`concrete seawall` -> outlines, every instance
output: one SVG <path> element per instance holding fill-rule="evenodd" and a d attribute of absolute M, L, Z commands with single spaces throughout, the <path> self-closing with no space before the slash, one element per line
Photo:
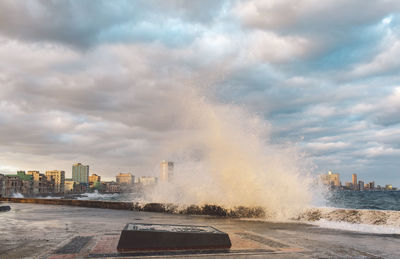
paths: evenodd
<path fill-rule="evenodd" d="M 175 204 L 151 203 L 144 203 L 109 201 L 85 200 L 59 199 L 20 198 L 12 198 L 2 197 L 0 201 L 14 203 L 29 203 L 40 204 L 72 206 L 95 208 L 142 211 L 149 212 L 155 212 L 175 214 L 198 215 L 204 215 L 224 217 L 247 217 L 258 218 L 265 217 L 265 211 L 260 207 L 248 208 L 250 207 L 236 207 L 231 209 L 227 209 L 221 206 L 215 205 L 201 205 L 179 206 Z"/>

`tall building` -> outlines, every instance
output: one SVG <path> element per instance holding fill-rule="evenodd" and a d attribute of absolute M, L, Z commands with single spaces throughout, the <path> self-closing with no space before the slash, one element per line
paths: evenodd
<path fill-rule="evenodd" d="M 335 174 L 330 171 L 329 170 L 328 174 L 324 174 L 320 176 L 321 182 L 325 185 L 331 186 L 340 187 L 340 177 L 338 173 Z"/>
<path fill-rule="evenodd" d="M 360 189 L 358 187 L 357 174 L 352 174 L 352 181 L 353 187 L 355 190 Z"/>
<path fill-rule="evenodd" d="M 116 181 L 118 184 L 131 185 L 135 182 L 135 177 L 130 173 L 119 173 L 116 177 Z"/>
<path fill-rule="evenodd" d="M 168 162 L 164 160 L 161 162 L 160 169 L 160 182 L 167 182 L 172 180 L 173 178 L 174 163 L 172 162 Z"/>
<path fill-rule="evenodd" d="M 81 163 L 77 163 L 72 166 L 72 179 L 77 182 L 87 184 L 89 184 L 89 165 L 82 165 Z"/>
<path fill-rule="evenodd" d="M 56 170 L 52 170 L 50 171 L 46 171 L 46 173 L 45 174 L 48 181 L 52 181 L 54 183 L 54 187 L 53 192 L 58 193 L 62 193 L 64 192 L 65 176 L 65 172 L 63 171 Z"/>

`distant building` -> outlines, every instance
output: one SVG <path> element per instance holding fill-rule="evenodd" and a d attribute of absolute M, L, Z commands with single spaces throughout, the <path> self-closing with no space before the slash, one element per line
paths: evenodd
<path fill-rule="evenodd" d="M 358 183 L 358 189 L 360 190 L 364 190 L 364 182 L 360 180 Z"/>
<path fill-rule="evenodd" d="M 53 182 L 53 190 L 51 190 L 55 193 L 62 193 L 64 192 L 65 176 L 65 172 L 63 171 L 56 170 L 52 170 L 50 171 L 46 171 L 46 176 L 47 180 Z"/>
<path fill-rule="evenodd" d="M 146 176 L 140 176 L 142 177 L 138 177 L 138 183 L 144 186 L 149 185 L 153 185 L 157 183 L 157 179 L 156 177 Z"/>
<path fill-rule="evenodd" d="M 74 193 L 84 193 L 88 192 L 88 188 L 89 188 L 88 184 L 84 183 L 76 183 L 74 186 Z"/>
<path fill-rule="evenodd" d="M 340 187 L 340 177 L 338 173 L 335 174 L 330 171 L 329 170 L 328 174 L 324 174 L 320 176 L 320 179 L 323 184 L 329 186 Z"/>
<path fill-rule="evenodd" d="M 352 174 L 352 184 L 354 189 L 356 190 L 360 189 L 358 187 L 357 174 Z"/>
<path fill-rule="evenodd" d="M 91 174 L 89 177 L 89 182 L 100 182 L 101 180 L 101 176 L 100 176 L 96 174 Z"/>
<path fill-rule="evenodd" d="M 50 192 L 51 192 L 51 185 L 47 178 L 44 174 L 40 174 L 40 172 L 31 170 L 32 171 L 27 171 L 26 175 L 30 175 L 32 176 L 33 184 L 33 188 L 32 193 L 35 194 L 46 194 Z"/>
<path fill-rule="evenodd" d="M 84 184 L 89 184 L 89 165 L 82 165 L 81 163 L 77 163 L 72 166 L 72 179 L 77 182 Z"/>
<path fill-rule="evenodd" d="M 27 181 L 31 181 L 33 178 L 32 176 L 25 173 L 25 171 L 17 171 L 17 176 L 21 178 L 21 180 Z"/>
<path fill-rule="evenodd" d="M 393 189 L 392 185 L 388 184 L 385 185 L 385 190 L 393 190 Z"/>
<path fill-rule="evenodd" d="M 75 185 L 79 184 L 79 183 L 75 181 L 71 178 L 67 178 L 66 180 L 65 178 L 64 185 L 64 193 L 70 193 L 74 192 L 75 188 Z"/>
<path fill-rule="evenodd" d="M 39 194 L 46 194 L 51 192 L 52 190 L 50 183 L 47 179 L 47 177 L 43 174 L 39 174 L 38 188 Z"/>
<path fill-rule="evenodd" d="M 92 189 L 94 187 L 96 183 L 100 183 L 101 181 L 101 176 L 100 176 L 96 174 L 91 174 L 89 177 L 89 184 Z"/>
<path fill-rule="evenodd" d="M 22 193 L 22 182 L 21 178 L 16 175 L 6 175 L 5 188 L 5 196 L 8 197 L 9 197 L 16 193 Z"/>
<path fill-rule="evenodd" d="M 349 189 L 353 189 L 353 184 L 350 182 L 346 182 L 345 185 L 346 188 Z"/>
<path fill-rule="evenodd" d="M 105 192 L 110 193 L 119 193 L 121 191 L 120 188 L 120 184 L 115 182 L 106 182 L 105 185 Z"/>
<path fill-rule="evenodd" d="M 0 197 L 4 197 L 5 195 L 6 179 L 5 175 L 1 174 L 0 175 Z"/>
<path fill-rule="evenodd" d="M 160 169 L 160 182 L 167 182 L 172 180 L 173 179 L 174 163 L 172 162 L 168 162 L 164 160 L 164 161 L 161 162 Z"/>
<path fill-rule="evenodd" d="M 116 177 L 116 182 L 121 185 L 132 185 L 135 181 L 134 176 L 130 173 L 119 173 Z"/>
<path fill-rule="evenodd" d="M 39 171 L 27 171 L 28 176 L 29 175 L 32 175 L 33 179 L 33 181 L 39 181 L 39 177 L 40 173 Z"/>
<path fill-rule="evenodd" d="M 17 175 L 6 175 L 5 184 L 6 188 L 5 192 L 5 196 L 9 196 L 13 194 L 14 193 L 20 193 L 24 195 L 24 196 L 28 196 L 32 195 L 33 189 L 32 180 L 32 176 L 30 175 L 25 174 L 25 171 L 17 171 Z"/>
<path fill-rule="evenodd" d="M 375 182 L 373 181 L 369 183 L 369 188 L 370 190 L 374 190 L 375 188 Z"/>

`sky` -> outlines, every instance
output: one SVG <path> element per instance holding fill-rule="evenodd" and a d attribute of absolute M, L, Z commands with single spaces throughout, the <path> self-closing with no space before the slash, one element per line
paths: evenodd
<path fill-rule="evenodd" d="M 176 160 L 168 151 L 168 146 L 184 132 L 196 131 L 196 127 L 187 127 L 188 112 L 185 103 L 197 98 L 206 98 L 219 105 L 238 107 L 264 120 L 271 128 L 269 142 L 294 146 L 313 162 L 312 174 L 325 173 L 329 170 L 340 173 L 343 182 L 350 181 L 352 172 L 366 182 L 374 180 L 381 185 L 389 183 L 400 187 L 400 43 L 400 2 L 396 0 L 313 0 L 185 1 L 181 0 L 111 1 L 93 1 L 1 0 L 0 5 L 0 173 L 9 173 L 18 170 L 65 170 L 70 176 L 72 163 L 79 162 L 89 164 L 92 172 L 110 178 L 120 172 L 132 172 L 136 175 L 157 175 L 161 159 Z"/>

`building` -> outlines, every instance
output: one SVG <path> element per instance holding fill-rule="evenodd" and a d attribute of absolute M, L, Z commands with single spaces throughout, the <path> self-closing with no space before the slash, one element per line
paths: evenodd
<path fill-rule="evenodd" d="M 74 193 L 84 193 L 88 192 L 89 187 L 88 184 L 84 183 L 76 183 L 74 186 Z"/>
<path fill-rule="evenodd" d="M 9 196 L 15 193 L 19 193 L 24 195 L 25 196 L 31 196 L 33 192 L 32 177 L 33 176 L 25 174 L 25 171 L 18 171 L 17 174 L 11 175 L 6 175 L 5 181 L 5 185 L 4 196 Z"/>
<path fill-rule="evenodd" d="M 0 174 L 0 197 L 4 197 L 5 195 L 6 180 L 6 176 L 2 174 Z"/>
<path fill-rule="evenodd" d="M 72 178 L 66 178 L 64 182 L 64 193 L 70 193 L 74 192 L 75 186 L 79 182 L 75 182 Z"/>
<path fill-rule="evenodd" d="M 340 187 L 340 177 L 338 173 L 335 174 L 330 171 L 329 170 L 328 174 L 324 174 L 320 176 L 320 179 L 323 184 L 328 186 L 335 187 Z"/>
<path fill-rule="evenodd" d="M 101 182 L 101 176 L 100 176 L 96 174 L 91 174 L 89 177 L 89 184 L 90 188 L 94 188 L 96 184 Z"/>
<path fill-rule="evenodd" d="M 77 182 L 85 184 L 89 184 L 89 165 L 82 165 L 81 163 L 77 163 L 72 166 L 72 179 Z"/>
<path fill-rule="evenodd" d="M 373 181 L 374 182 L 370 182 L 364 185 L 364 189 L 367 190 L 374 190 L 375 188 L 375 182 Z"/>
<path fill-rule="evenodd" d="M 357 174 L 352 174 L 352 183 L 354 190 L 358 190 L 359 189 L 358 187 Z"/>
<path fill-rule="evenodd" d="M 116 182 L 121 185 L 132 185 L 135 181 L 135 177 L 130 173 L 120 173 L 120 174 L 116 176 Z"/>
<path fill-rule="evenodd" d="M 353 189 L 354 188 L 352 183 L 350 182 L 346 182 L 345 185 L 346 189 Z"/>
<path fill-rule="evenodd" d="M 163 160 L 160 165 L 160 182 L 165 182 L 172 181 L 173 178 L 174 164 L 173 162 L 168 162 L 164 160 Z"/>
<path fill-rule="evenodd" d="M 21 180 L 21 193 L 25 196 L 31 196 L 33 193 L 33 179 L 32 175 L 29 175 L 24 172 L 26 171 L 17 171 L 17 175 Z"/>
<path fill-rule="evenodd" d="M 22 191 L 22 182 L 21 178 L 16 175 L 6 175 L 5 188 L 5 196 L 8 197 L 12 196 L 14 194 L 23 192 Z"/>
<path fill-rule="evenodd" d="M 40 173 L 39 171 L 27 171 L 28 176 L 29 175 L 32 175 L 33 179 L 33 181 L 39 181 Z"/>
<path fill-rule="evenodd" d="M 375 182 L 373 181 L 368 184 L 369 185 L 369 189 L 372 190 L 376 189 L 375 188 Z"/>
<path fill-rule="evenodd" d="M 90 183 L 99 182 L 101 181 L 101 176 L 100 176 L 96 174 L 91 174 L 89 177 L 89 181 Z"/>
<path fill-rule="evenodd" d="M 38 189 L 38 193 L 41 194 L 47 194 L 51 193 L 52 189 L 51 181 L 50 183 L 47 178 L 44 174 L 39 174 L 39 179 L 37 183 Z"/>
<path fill-rule="evenodd" d="M 138 178 L 138 183 L 144 186 L 149 185 L 153 185 L 157 183 L 157 177 L 146 176 L 142 176 Z"/>
<path fill-rule="evenodd" d="M 385 190 L 393 190 L 393 186 L 389 184 L 386 184 L 385 186 Z"/>
<path fill-rule="evenodd" d="M 33 194 L 37 194 L 40 193 L 39 190 L 39 186 L 40 172 L 38 171 L 27 171 L 28 176 L 29 175 L 32 175 L 33 181 Z"/>
<path fill-rule="evenodd" d="M 47 180 L 53 182 L 53 190 L 51 190 L 55 193 L 62 193 L 64 192 L 65 176 L 65 172 L 63 171 L 56 170 L 52 170 L 50 171 L 46 171 L 46 176 Z"/>
<path fill-rule="evenodd" d="M 358 183 L 358 189 L 360 190 L 364 190 L 364 182 L 360 180 Z"/>
<path fill-rule="evenodd" d="M 31 175 L 32 177 L 33 183 L 32 192 L 34 195 L 39 194 L 47 194 L 51 192 L 52 192 L 54 183 L 53 185 L 51 182 L 49 182 L 46 176 L 38 171 L 27 171 L 27 175 Z"/>
<path fill-rule="evenodd" d="M 105 192 L 110 193 L 120 193 L 121 189 L 120 191 L 120 184 L 115 182 L 106 182 L 105 185 Z"/>

